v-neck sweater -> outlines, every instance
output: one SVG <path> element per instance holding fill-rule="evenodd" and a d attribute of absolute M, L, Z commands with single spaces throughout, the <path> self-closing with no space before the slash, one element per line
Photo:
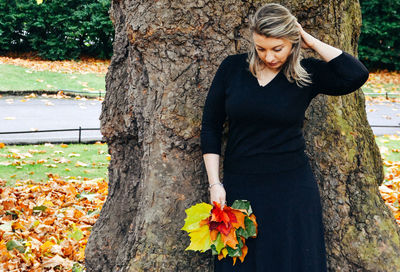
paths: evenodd
<path fill-rule="evenodd" d="M 305 153 L 305 142 L 302 130 L 306 110 L 313 98 L 320 94 L 337 96 L 352 93 L 361 87 L 367 80 L 369 76 L 368 69 L 357 59 L 343 50 L 342 53 L 328 62 L 312 57 L 301 59 L 300 64 L 310 75 L 312 82 L 309 86 L 300 87 L 294 82 L 289 82 L 282 69 L 264 86 L 259 85 L 257 78 L 253 76 L 249 70 L 247 59 L 248 53 L 229 55 L 223 59 L 217 70 L 207 94 L 203 110 L 200 138 L 202 154 L 211 153 L 221 155 L 222 132 L 224 123 L 228 119 L 228 137 L 223 164 L 224 170 L 234 173 L 267 173 L 283 171 L 296 168 L 307 162 L 308 158 Z"/>

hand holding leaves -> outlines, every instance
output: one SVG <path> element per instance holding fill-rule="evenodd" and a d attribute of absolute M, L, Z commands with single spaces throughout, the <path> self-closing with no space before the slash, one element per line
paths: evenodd
<path fill-rule="evenodd" d="M 228 255 L 233 258 L 233 266 L 238 256 L 242 263 L 248 249 L 245 244 L 245 240 L 250 237 L 256 237 L 258 232 L 256 218 L 252 211 L 250 204 L 247 200 L 236 200 L 231 207 L 225 205 L 222 209 L 218 202 L 214 201 L 214 206 L 207 203 L 199 203 L 185 210 L 187 215 L 184 226 L 180 229 L 187 231 L 191 239 L 191 244 L 184 250 L 193 250 L 203 252 L 211 248 L 213 255 L 218 255 L 218 259 L 220 260 Z"/>

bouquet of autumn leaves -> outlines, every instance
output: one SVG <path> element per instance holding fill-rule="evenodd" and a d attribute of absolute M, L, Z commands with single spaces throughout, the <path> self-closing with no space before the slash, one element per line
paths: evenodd
<path fill-rule="evenodd" d="M 218 202 L 214 201 L 212 205 L 204 202 L 196 204 L 185 210 L 187 215 L 184 226 L 180 229 L 187 231 L 191 241 L 189 246 L 184 250 L 191 250 L 204 252 L 211 248 L 213 255 L 218 255 L 218 261 L 227 256 L 233 257 L 233 265 L 235 265 L 237 257 L 243 262 L 248 249 L 245 243 L 246 239 L 250 237 L 256 237 L 258 232 L 256 218 L 252 211 L 249 201 L 245 200 L 235 200 L 231 207 L 225 205 L 221 210 L 221 206 Z"/>

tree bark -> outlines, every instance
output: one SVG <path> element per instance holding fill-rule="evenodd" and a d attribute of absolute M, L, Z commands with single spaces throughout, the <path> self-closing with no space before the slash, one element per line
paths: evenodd
<path fill-rule="evenodd" d="M 211 254 L 184 251 L 190 242 L 186 232 L 180 230 L 184 223 L 185 209 L 198 202 L 209 202 L 206 173 L 201 154 L 199 137 L 202 110 L 207 92 L 218 65 L 226 55 L 246 52 L 250 39 L 247 29 L 248 15 L 268 1 L 246 1 L 232 0 L 130 1 L 112 0 L 110 16 L 115 28 L 114 52 L 106 78 L 106 96 L 102 106 L 101 131 L 108 145 L 111 158 L 109 169 L 109 194 L 91 234 L 85 250 L 86 271 L 213 271 Z M 318 95 L 307 110 L 304 131 L 309 156 L 320 188 L 324 213 L 329 271 L 400 271 L 400 231 L 390 210 L 386 207 L 378 189 L 383 179 L 383 168 L 380 154 L 367 120 L 363 93 L 359 90 L 349 95 L 337 97 Z M 361 14 L 358 0 L 312 1 L 280 1 L 292 11 L 306 31 L 320 39 L 347 52 L 355 54 L 361 25 Z M 223 151 L 227 141 L 225 129 Z"/>

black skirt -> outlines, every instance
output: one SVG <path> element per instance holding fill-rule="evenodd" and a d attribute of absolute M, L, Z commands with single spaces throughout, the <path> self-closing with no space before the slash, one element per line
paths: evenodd
<path fill-rule="evenodd" d="M 242 263 L 238 257 L 233 267 L 233 259 L 228 256 L 220 260 L 214 255 L 214 272 L 323 272 L 327 272 L 326 259 L 326 253 L 320 196 L 318 187 L 309 162 L 303 165 L 294 169 L 273 173 L 252 174 L 224 172 L 223 180 L 226 192 L 226 201 L 229 206 L 237 199 L 249 200 L 258 225 L 258 234 L 256 238 L 247 238 L 248 252 Z"/>

